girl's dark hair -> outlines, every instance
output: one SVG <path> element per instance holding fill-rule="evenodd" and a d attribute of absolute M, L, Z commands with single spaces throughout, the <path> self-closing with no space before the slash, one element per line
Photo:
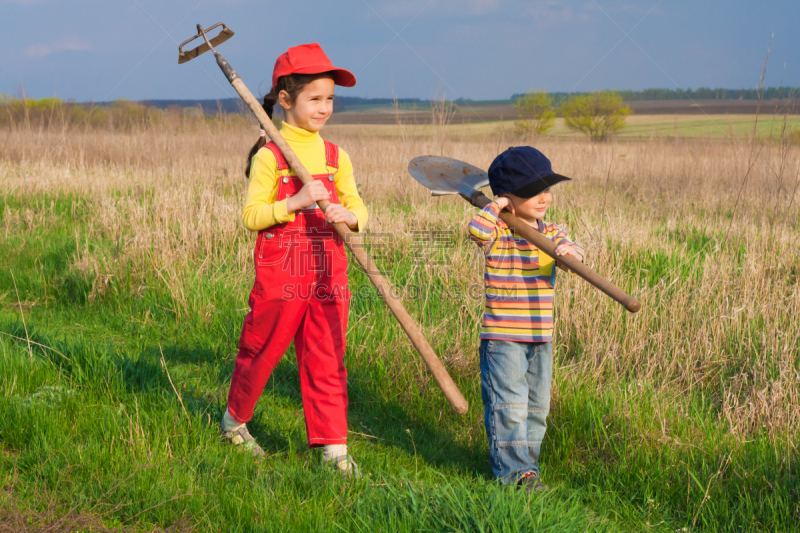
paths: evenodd
<path fill-rule="evenodd" d="M 263 98 L 263 108 L 267 115 L 272 119 L 274 106 L 278 101 L 280 92 L 284 90 L 289 94 L 289 103 L 294 104 L 297 97 L 308 84 L 320 78 L 333 76 L 329 73 L 319 73 L 317 74 L 292 74 L 279 77 L 275 87 Z M 261 147 L 266 145 L 267 141 L 267 137 L 260 137 L 251 149 L 247 159 L 247 163 L 245 171 L 245 176 L 249 179 L 252 159 Z"/>

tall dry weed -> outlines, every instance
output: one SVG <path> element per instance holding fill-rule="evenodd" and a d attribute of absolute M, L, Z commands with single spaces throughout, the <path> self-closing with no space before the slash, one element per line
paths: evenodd
<path fill-rule="evenodd" d="M 557 307 L 558 380 L 589 383 L 597 387 L 628 387 L 632 382 L 655 391 L 666 404 L 682 410 L 689 392 L 711 397 L 719 416 L 740 439 L 763 431 L 774 437 L 800 425 L 800 246 L 800 147 L 786 143 L 765 142 L 756 157 L 748 140 L 703 139 L 593 144 L 585 141 L 540 139 L 536 146 L 551 158 L 554 168 L 576 180 L 558 187 L 551 219 L 565 226 L 589 250 L 588 263 L 641 300 L 642 312 L 631 316 L 580 279 L 561 276 Z M 32 232 L 55 216 L 45 196 L 60 192 L 76 195 L 87 207 L 74 213 L 87 228 L 77 239 L 72 268 L 93 275 L 100 295 L 104 279 L 117 274 L 122 263 L 137 276 L 157 278 L 169 289 L 177 317 L 193 311 L 188 288 L 202 275 L 217 279 L 244 295 L 251 280 L 252 235 L 242 228 L 239 217 L 247 185 L 241 173 L 256 130 L 236 121 L 204 125 L 200 130 L 170 129 L 123 133 L 27 131 L 1 132 L 0 186 L 4 194 L 26 200 L 26 208 L 7 209 L 3 221 L 23 221 Z M 435 129 L 400 124 L 377 135 L 369 127 L 331 126 L 324 133 L 352 156 L 361 193 L 371 211 L 370 232 L 392 232 L 394 246 L 409 250 L 421 230 L 455 231 L 448 269 L 420 268 L 415 274 L 422 283 L 468 287 L 482 282 L 482 259 L 465 238 L 464 227 L 474 210 L 458 198 L 433 198 L 406 174 L 407 161 L 421 154 L 445 154 L 485 168 L 505 146 L 501 126 L 489 136 L 457 136 L 457 125 Z M 474 366 L 477 341 L 473 333 L 481 315 L 481 302 L 462 290 L 453 302 L 451 328 L 457 328 L 457 340 L 446 360 L 456 369 Z M 93 250 L 79 244 L 101 239 L 116 243 L 115 250 Z M 429 334 L 444 325 L 427 325 Z"/>

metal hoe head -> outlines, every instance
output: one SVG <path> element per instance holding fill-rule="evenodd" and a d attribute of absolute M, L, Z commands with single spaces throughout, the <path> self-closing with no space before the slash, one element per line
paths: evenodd
<path fill-rule="evenodd" d="M 220 22 L 204 30 L 198 24 L 198 34 L 185 41 L 179 45 L 179 64 L 185 63 L 195 58 L 211 49 L 208 43 L 205 42 L 199 46 L 189 51 L 183 51 L 183 46 L 199 38 L 208 38 L 205 34 L 222 25 L 222 29 L 218 35 L 208 41 L 215 47 L 231 38 L 235 33 L 224 25 L 226 24 Z"/>
<path fill-rule="evenodd" d="M 415 158 L 409 163 L 408 170 L 413 178 L 431 190 L 433 196 L 439 196 L 453 194 L 459 194 L 467 198 L 471 197 L 477 189 L 484 187 L 489 184 L 488 173 L 474 166 L 459 160 L 438 156 L 420 156 Z"/>

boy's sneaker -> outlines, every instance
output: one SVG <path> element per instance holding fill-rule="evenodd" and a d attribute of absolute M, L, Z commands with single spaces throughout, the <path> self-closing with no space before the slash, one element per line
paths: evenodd
<path fill-rule="evenodd" d="M 542 482 L 537 474 L 533 472 L 528 472 L 519 478 L 517 482 L 517 486 L 525 489 L 527 493 L 545 491 L 550 488 Z"/>
<path fill-rule="evenodd" d="M 360 468 L 349 454 L 347 455 L 341 455 L 328 460 L 323 459 L 323 464 L 327 464 L 333 467 L 340 473 L 346 477 L 360 480 L 361 476 Z"/>
<path fill-rule="evenodd" d="M 246 425 L 243 425 L 234 431 L 222 430 L 221 437 L 243 451 L 248 451 L 255 457 L 265 457 L 266 455 L 262 448 L 258 445 L 247 429 Z"/>

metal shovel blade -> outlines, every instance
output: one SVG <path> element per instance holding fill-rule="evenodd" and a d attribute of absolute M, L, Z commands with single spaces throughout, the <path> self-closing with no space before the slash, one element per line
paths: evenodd
<path fill-rule="evenodd" d="M 488 175 L 485 171 L 462 161 L 445 157 L 428 155 L 416 157 L 409 163 L 408 170 L 413 178 L 431 190 L 433 196 L 437 196 L 453 194 L 460 194 L 469 198 L 476 190 L 489 185 Z"/>
<path fill-rule="evenodd" d="M 235 34 L 223 23 L 217 23 L 185 41 L 179 45 L 179 64 L 185 63 L 197 57 L 210 49 L 207 43 L 204 43 L 194 49 L 184 52 L 182 47 L 194 40 L 202 37 L 203 33 L 207 33 L 216 28 L 222 25 L 222 29 L 216 37 L 209 39 L 211 45 L 215 47 L 231 38 Z"/>

